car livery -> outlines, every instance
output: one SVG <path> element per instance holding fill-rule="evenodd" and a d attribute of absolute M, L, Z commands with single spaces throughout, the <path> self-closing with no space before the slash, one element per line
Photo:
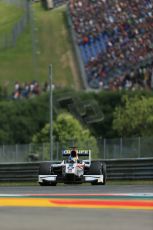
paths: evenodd
<path fill-rule="evenodd" d="M 96 161 L 91 161 L 91 150 L 79 150 L 73 147 L 72 149 L 63 150 L 62 153 L 63 157 L 67 157 L 69 158 L 65 160 L 65 159 L 61 162 L 44 162 L 40 163 L 39 173 L 38 177 L 38 181 L 40 185 L 50 185 L 54 186 L 58 183 L 62 183 L 69 184 L 90 182 L 93 185 L 104 185 L 106 182 L 106 165 L 104 162 Z M 84 156 L 89 158 L 81 160 L 80 158 Z"/>

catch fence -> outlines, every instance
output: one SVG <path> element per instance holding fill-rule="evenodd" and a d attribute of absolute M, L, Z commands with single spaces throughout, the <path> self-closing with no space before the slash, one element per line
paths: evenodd
<path fill-rule="evenodd" d="M 92 159 L 102 159 L 106 160 L 113 159 L 132 159 L 153 158 L 153 137 L 143 138 L 137 137 L 139 138 L 131 138 L 101 139 L 99 138 L 95 143 L 91 145 L 90 142 L 86 143 L 74 143 L 81 149 L 90 149 L 92 153 Z M 64 143 L 54 142 L 53 149 L 53 154 L 50 153 L 50 143 L 36 144 L 12 145 L 0 145 L 0 163 L 5 163 L 26 162 L 36 162 L 50 160 L 62 160 L 62 149 L 68 149 L 71 145 Z"/>
<path fill-rule="evenodd" d="M 24 0 L 1 0 L 0 3 L 12 5 L 10 6 L 14 7 L 14 4 L 17 8 L 21 8 L 23 10 L 23 14 L 19 20 L 13 25 L 12 29 L 6 32 L 1 33 L 0 36 L 0 50 L 6 49 L 8 48 L 15 47 L 18 37 L 22 34 L 30 19 L 30 1 Z"/>

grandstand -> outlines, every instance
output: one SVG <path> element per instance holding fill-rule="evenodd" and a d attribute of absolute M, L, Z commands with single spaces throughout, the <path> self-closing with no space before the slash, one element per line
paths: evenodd
<path fill-rule="evenodd" d="M 69 12 L 71 19 L 73 28 L 75 32 L 75 38 L 80 50 L 86 74 L 86 80 L 89 87 L 94 89 L 103 88 L 109 88 L 113 89 L 120 88 L 150 88 L 152 80 L 151 78 L 153 63 L 153 0 L 96 0 L 69 0 Z"/>
<path fill-rule="evenodd" d="M 71 30 L 72 36 L 77 58 L 85 88 L 94 89 L 109 89 L 113 90 L 120 89 L 153 89 L 153 4 L 153 0 L 69 0 L 39 0 L 45 8 L 55 8 L 67 3 L 67 13 L 69 21 L 68 25 Z M 42 18 L 38 20 L 40 28 L 40 32 L 44 30 L 44 24 L 46 28 L 46 37 L 44 42 L 44 36 L 40 35 L 41 46 L 44 46 L 42 50 L 43 54 L 48 50 L 52 50 L 51 54 L 47 54 L 47 59 L 54 61 L 57 53 L 59 55 L 56 62 L 57 66 L 53 63 L 58 73 L 60 65 L 62 69 L 61 60 L 65 62 L 65 58 L 67 54 L 66 50 L 61 53 L 61 51 L 56 52 L 56 50 L 62 48 L 61 42 L 61 38 L 65 32 L 57 36 L 56 35 L 63 28 L 68 29 L 63 16 L 65 13 L 65 6 L 61 13 L 57 13 L 57 17 L 60 17 L 60 25 L 64 21 L 64 25 L 59 26 L 58 32 L 56 30 L 57 26 L 53 25 L 55 17 L 54 12 L 44 12 L 40 4 L 37 5 L 38 13 Z M 56 43 L 49 42 L 48 37 L 51 37 L 54 41 L 60 39 L 56 48 Z M 20 0 L 4 0 L 9 3 L 20 3 Z M 47 63 L 41 63 L 43 58 L 39 55 L 40 64 L 40 68 Z M 66 37 L 67 44 L 71 41 L 68 34 Z M 41 16 L 41 9 L 44 13 L 45 16 Z M 44 71 L 40 73 L 40 77 L 44 75 Z M 61 74 L 59 73 L 56 75 L 61 79 Z M 69 43 L 69 50 L 73 47 Z M 70 71 L 67 70 L 66 75 L 68 76 Z M 75 75 L 75 80 L 77 77 L 77 72 Z M 73 74 L 70 74 L 69 80 Z M 25 75 L 23 74 L 18 74 L 17 77 L 20 75 Z M 52 31 L 48 29 L 52 27 Z M 54 58 L 50 58 L 52 54 Z M 33 74 L 29 72 L 28 75 Z M 46 49 L 46 43 L 48 46 Z M 33 0 L 34 2 L 38 0 Z"/>
<path fill-rule="evenodd" d="M 84 70 L 86 76 L 83 76 L 86 88 L 98 89 L 101 88 L 120 89 L 124 88 L 129 89 L 136 89 L 145 88 L 149 89 L 153 87 L 153 43 L 153 0 L 96 0 L 43 0 L 41 1 L 51 2 L 52 8 L 59 6 L 68 2 L 68 8 L 72 29 L 72 34 L 74 30 L 73 41 L 78 45 L 80 52 Z M 77 55 L 79 60 L 80 56 Z"/>

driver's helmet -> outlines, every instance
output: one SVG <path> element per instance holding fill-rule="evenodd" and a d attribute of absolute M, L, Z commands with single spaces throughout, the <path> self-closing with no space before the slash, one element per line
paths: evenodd
<path fill-rule="evenodd" d="M 78 156 L 76 148 L 73 148 L 70 154 L 70 158 L 69 159 L 75 162 L 78 160 Z"/>

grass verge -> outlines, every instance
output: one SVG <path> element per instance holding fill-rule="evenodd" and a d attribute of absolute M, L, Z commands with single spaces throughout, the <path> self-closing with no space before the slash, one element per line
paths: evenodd
<path fill-rule="evenodd" d="M 54 10 L 49 11 L 45 11 L 40 4 L 34 4 L 34 16 L 33 25 L 34 33 L 32 37 L 32 24 L 27 25 L 26 29 L 18 39 L 16 47 L 8 48 L 10 49 L 1 50 L 0 55 L 0 85 L 8 85 L 9 90 L 13 89 L 14 83 L 17 79 L 20 83 L 29 82 L 33 80 L 38 80 L 42 85 L 48 78 L 48 65 L 51 63 L 53 66 L 53 80 L 54 84 L 58 87 L 64 87 L 66 86 L 73 89 L 80 89 L 81 87 L 75 63 L 71 39 L 69 36 L 69 30 L 66 17 L 66 7 L 61 7 Z M 4 18 L 6 18 L 11 12 L 10 8 L 6 8 L 5 11 Z M 17 19 L 12 16 L 12 17 L 12 24 Z"/>
<path fill-rule="evenodd" d="M 24 13 L 23 9 L 20 8 L 15 6 L 16 5 L 8 4 L 4 4 L 4 2 L 0 2 L 0 36 L 4 35 L 3 34 L 11 32 L 11 31 L 13 27 L 23 14 Z"/>

